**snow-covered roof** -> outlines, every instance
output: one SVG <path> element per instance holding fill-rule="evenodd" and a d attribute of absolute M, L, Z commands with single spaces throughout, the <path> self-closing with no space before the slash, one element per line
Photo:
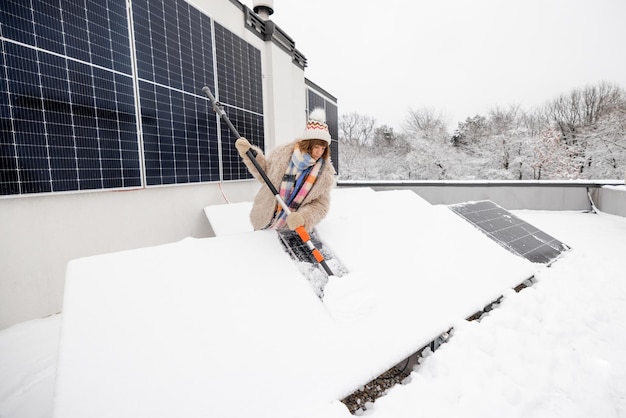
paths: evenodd
<path fill-rule="evenodd" d="M 105 411 L 114 416 L 263 416 L 346 418 L 351 415 L 337 399 L 357 381 L 362 384 L 413 344 L 451 324 L 454 336 L 410 375 L 412 380 L 367 407 L 367 415 L 378 418 L 405 416 L 473 417 L 478 416 L 622 416 L 626 411 L 624 381 L 626 370 L 624 328 L 626 289 L 623 282 L 626 219 L 612 215 L 575 212 L 515 211 L 516 215 L 573 247 L 550 267 L 509 258 L 509 252 L 448 214 L 444 207 L 432 207 L 405 193 L 356 191 L 333 196 L 332 211 L 317 232 L 351 270 L 345 276 L 330 278 L 323 303 L 316 297 L 294 263 L 283 252 L 271 232 L 229 231 L 218 237 L 76 260 L 71 265 L 63 315 L 19 324 L 0 333 L 0 375 L 7 377 L 0 380 L 0 417 L 52 416 L 53 395 L 56 389 L 54 417 L 99 416 Z M 500 306 L 477 323 L 463 319 L 473 300 L 479 309 L 492 285 L 505 295 Z M 534 274 L 537 283 L 517 294 L 508 287 L 517 280 L 508 270 Z M 62 333 L 58 368 L 55 360 L 60 328 Z M 258 272 L 242 276 L 233 273 Z"/>
<path fill-rule="evenodd" d="M 95 416 L 134 416 L 169 417 L 180 414 L 181 405 L 185 405 L 184 416 L 258 416 L 289 417 L 322 403 L 342 398 L 408 356 L 451 327 L 455 321 L 466 318 L 533 275 L 538 266 L 508 252 L 444 206 L 432 206 L 410 191 L 375 192 L 369 189 L 335 189 L 331 212 L 317 228 L 317 234 L 349 271 L 341 277 L 330 277 L 322 303 L 278 242 L 275 231 L 243 232 L 206 239 L 188 239 L 172 244 L 74 260 L 68 265 L 56 397 L 56 418 Z M 238 402 L 243 393 L 249 402 Z"/>

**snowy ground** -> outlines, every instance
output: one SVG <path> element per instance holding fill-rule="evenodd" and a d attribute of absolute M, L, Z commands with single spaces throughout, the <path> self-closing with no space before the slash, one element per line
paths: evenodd
<path fill-rule="evenodd" d="M 626 416 L 626 280 L 626 219 L 604 214 L 597 215 L 567 212 L 514 211 L 523 219 L 570 244 L 574 249 L 551 267 L 537 273 L 538 283 L 518 294 L 508 291 L 500 307 L 478 322 L 458 322 L 453 338 L 430 357 L 413 373 L 411 383 L 394 389 L 386 397 L 379 399 L 366 415 L 379 418 L 424 416 L 433 417 L 622 417 Z"/>
<path fill-rule="evenodd" d="M 448 342 L 416 368 L 406 385 L 398 386 L 361 412 L 366 416 L 379 417 L 556 417 L 621 417 L 626 416 L 626 363 L 623 354 L 626 349 L 626 284 L 623 273 L 626 269 L 626 219 L 610 215 L 567 212 L 515 211 L 517 215 L 574 248 L 549 268 L 541 266 L 535 268 L 536 285 L 519 293 L 505 289 L 503 303 L 479 322 L 467 322 L 460 317 L 453 322 L 454 334 Z M 25 418 L 52 417 L 61 315 L 19 324 L 0 333 L 0 418 Z M 318 410 L 299 410 L 301 416 L 346 418 L 350 416 L 343 404 L 329 400 L 318 404 Z M 335 321 L 353 321 L 345 315 L 356 313 L 335 311 Z M 352 288 L 354 295 L 375 298 L 360 286 Z M 418 334 L 424 318 L 415 318 L 410 321 Z M 154 366 L 167 366 L 172 359 L 162 358 Z M 348 261 L 357 260 L 356 255 L 346 253 Z M 87 374 L 104 371 L 95 368 L 83 372 Z M 366 344 L 360 349 L 365 353 L 373 348 Z M 350 271 L 358 274 L 358 266 L 353 263 Z M 334 237 L 340 253 L 340 237 Z M 245 382 L 239 382 L 240 388 L 246 388 Z M 460 255 L 447 260 L 463 259 Z M 157 319 L 167 321 L 167 315 Z M 245 391 L 239 397 L 249 396 Z"/>

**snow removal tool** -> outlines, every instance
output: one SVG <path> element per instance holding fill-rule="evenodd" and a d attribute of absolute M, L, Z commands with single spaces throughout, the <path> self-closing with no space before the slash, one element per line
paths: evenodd
<path fill-rule="evenodd" d="M 314 245 L 309 234 L 303 226 L 299 226 L 295 231 L 303 242 L 308 248 L 317 262 L 321 265 L 328 276 L 333 276 L 334 274 L 326 262 L 324 257 L 320 251 Z M 256 153 L 253 149 L 249 149 L 246 154 L 260 174 L 264 181 L 287 216 L 292 213 L 288 206 L 280 196 L 278 191 L 272 183 L 256 159 Z M 205 86 L 201 89 L 212 102 L 213 109 L 226 123 L 236 138 L 242 137 L 230 120 L 223 107 L 216 99 L 209 88 Z"/>

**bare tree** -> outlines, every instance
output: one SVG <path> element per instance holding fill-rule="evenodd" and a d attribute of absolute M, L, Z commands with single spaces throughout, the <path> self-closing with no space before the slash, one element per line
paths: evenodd
<path fill-rule="evenodd" d="M 594 124 L 590 126 L 582 128 L 580 134 L 585 137 L 586 141 L 585 156 L 585 173 L 587 178 L 620 178 L 626 166 L 626 104 L 603 116 Z"/>
<path fill-rule="evenodd" d="M 530 163 L 534 170 L 534 179 L 540 180 L 545 179 L 571 179 L 576 177 L 576 170 L 571 160 L 572 156 L 569 152 L 568 147 L 562 140 L 562 135 L 559 129 L 555 127 L 545 127 L 540 133 L 530 144 L 533 151 L 533 159 Z"/>
<path fill-rule="evenodd" d="M 402 127 L 404 131 L 410 138 L 419 139 L 423 139 L 429 141 L 438 141 L 447 139 L 448 135 L 446 125 L 446 118 L 444 114 L 432 108 L 426 107 L 416 109 L 410 109 Z"/>
<path fill-rule="evenodd" d="M 476 115 L 473 117 L 468 117 L 465 121 L 458 124 L 458 127 L 451 138 L 451 143 L 456 147 L 458 147 L 470 153 L 472 153 L 475 148 L 483 138 L 487 136 L 489 132 L 489 128 L 487 118 L 481 115 Z"/>
<path fill-rule="evenodd" d="M 601 82 L 560 96 L 542 106 L 526 112 L 517 105 L 493 108 L 485 115 L 477 115 L 459 123 L 454 135 L 448 137 L 444 116 L 430 108 L 411 110 L 402 126 L 402 133 L 398 134 L 388 125 L 376 126 L 373 119 L 356 114 L 346 115 L 342 129 L 342 147 L 341 151 L 342 177 L 358 179 L 533 179 L 622 178 L 626 169 L 626 91 L 615 84 Z"/>
<path fill-rule="evenodd" d="M 354 112 L 341 115 L 339 122 L 339 138 L 342 143 L 363 146 L 371 144 L 373 140 L 373 136 L 376 120 L 372 117 L 355 112 Z"/>
<path fill-rule="evenodd" d="M 593 159 L 598 156 L 586 151 L 596 148 L 598 144 L 590 142 L 599 139 L 594 135 L 590 135 L 596 125 L 603 119 L 609 118 L 624 107 L 624 90 L 614 83 L 601 82 L 596 85 L 587 86 L 581 89 L 574 89 L 567 95 L 562 95 L 550 102 L 544 107 L 543 111 L 550 124 L 554 124 L 560 130 L 561 138 L 569 149 L 570 159 L 578 164 L 579 177 L 585 177 L 584 171 L 595 165 Z"/>

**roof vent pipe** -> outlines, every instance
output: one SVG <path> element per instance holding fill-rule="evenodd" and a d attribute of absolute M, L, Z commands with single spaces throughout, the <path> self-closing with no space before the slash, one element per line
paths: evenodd
<path fill-rule="evenodd" d="M 257 14 L 264 20 L 268 20 L 270 15 L 272 15 L 274 11 L 273 8 L 273 0 L 254 0 L 253 5 L 253 11 Z"/>

